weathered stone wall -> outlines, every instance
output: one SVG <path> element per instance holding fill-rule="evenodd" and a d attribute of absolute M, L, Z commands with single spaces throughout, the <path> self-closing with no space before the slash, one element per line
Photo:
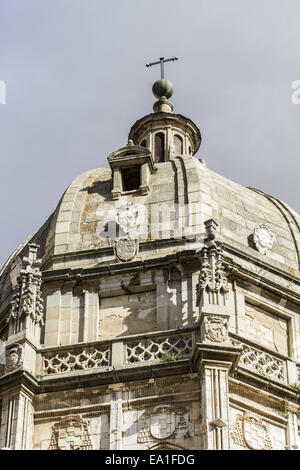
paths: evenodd
<path fill-rule="evenodd" d="M 287 320 L 263 310 L 257 306 L 254 306 L 246 302 L 245 309 L 245 323 L 248 338 L 270 349 L 278 352 L 288 357 L 289 353 L 288 321 Z"/>
<path fill-rule="evenodd" d="M 96 388 L 88 391 L 80 390 L 37 395 L 36 404 L 33 448 L 39 450 L 59 447 L 63 449 L 89 445 L 94 449 L 149 449 L 158 446 L 173 446 L 178 448 L 195 449 L 201 448 L 199 387 L 197 379 L 186 376 L 179 378 L 173 377 L 168 380 L 149 380 L 129 385 L 125 387 L 121 384 L 112 385 L 102 389 Z M 86 435 L 85 440 L 78 438 L 83 425 Z"/>
<path fill-rule="evenodd" d="M 156 317 L 156 291 L 135 293 L 105 298 L 101 298 L 100 303 L 100 314 L 99 339 L 106 339 L 118 336 L 153 331 L 157 330 Z"/>

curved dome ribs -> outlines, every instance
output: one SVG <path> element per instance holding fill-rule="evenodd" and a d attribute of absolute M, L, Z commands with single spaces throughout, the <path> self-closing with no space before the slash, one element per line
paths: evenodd
<path fill-rule="evenodd" d="M 284 208 L 286 211 L 292 219 L 298 230 L 300 236 L 300 226 L 297 220 L 292 212 L 288 207 L 286 204 L 285 204 L 279 199 L 261 190 L 248 186 L 247 185 L 248 189 L 249 189 L 257 193 L 262 195 L 271 202 L 272 202 L 274 206 L 278 209 L 286 221 L 288 226 L 295 245 L 296 255 L 297 253 L 298 266 L 300 270 L 300 248 L 298 244 L 297 239 L 292 226 L 288 217 L 284 211 Z"/>

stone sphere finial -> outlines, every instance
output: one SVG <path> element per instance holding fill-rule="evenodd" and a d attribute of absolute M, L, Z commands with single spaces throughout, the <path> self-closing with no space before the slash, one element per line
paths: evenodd
<path fill-rule="evenodd" d="M 153 84 L 152 91 L 154 95 L 157 99 L 164 97 L 168 98 L 167 99 L 171 97 L 173 93 L 173 85 L 169 80 L 165 79 L 161 79 L 159 80 L 158 80 Z"/>

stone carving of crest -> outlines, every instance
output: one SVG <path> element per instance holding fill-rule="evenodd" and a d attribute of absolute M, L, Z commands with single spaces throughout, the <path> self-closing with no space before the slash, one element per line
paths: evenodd
<path fill-rule="evenodd" d="M 93 449 L 89 431 L 89 422 L 82 419 L 80 415 L 79 416 L 71 415 L 66 417 L 62 418 L 60 422 L 55 424 L 52 427 L 52 433 L 50 441 L 49 450 L 91 450 Z"/>
<path fill-rule="evenodd" d="M 133 204 L 126 204 L 120 207 L 117 216 L 117 222 L 120 229 L 124 235 L 115 241 L 115 253 L 118 258 L 122 261 L 128 261 L 134 258 L 137 254 L 139 245 L 138 240 L 137 226 L 138 226 L 139 209 L 137 205 Z"/>
<path fill-rule="evenodd" d="M 267 426 L 265 425 L 260 417 L 252 413 L 247 412 L 242 415 L 240 414 L 237 415 L 235 425 L 231 429 L 231 437 L 234 443 L 240 446 L 253 450 L 271 450 L 272 448 L 270 437 Z"/>
<path fill-rule="evenodd" d="M 205 315 L 204 321 L 205 325 L 205 339 L 214 342 L 223 342 L 227 340 L 228 336 L 228 318 L 219 316 Z"/>
<path fill-rule="evenodd" d="M 174 432 L 176 427 L 176 423 L 175 412 L 168 407 L 160 406 L 155 409 L 155 412 L 151 415 L 150 422 L 150 432 L 152 436 L 156 439 L 165 439 L 171 436 Z"/>
<path fill-rule="evenodd" d="M 122 261 L 128 261 L 132 259 L 136 256 L 138 248 L 138 241 L 133 239 L 127 238 L 121 238 L 115 242 L 115 252 L 117 257 Z"/>
<path fill-rule="evenodd" d="M 16 369 L 22 365 L 23 364 L 23 360 L 24 350 L 22 345 L 18 344 L 14 344 L 9 347 L 8 348 L 6 352 L 6 365 L 5 370 L 6 372 L 10 372 Z"/>
<path fill-rule="evenodd" d="M 271 232 L 268 226 L 264 224 L 261 224 L 254 228 L 253 239 L 256 249 L 262 254 L 267 254 L 268 250 L 272 249 L 274 241 L 274 236 Z"/>
<path fill-rule="evenodd" d="M 146 412 L 142 419 L 142 427 L 138 434 L 137 442 L 141 443 L 162 441 L 167 439 L 172 440 L 186 438 L 191 436 L 189 428 L 189 419 L 187 410 L 183 408 L 173 408 L 168 405 L 160 405 Z"/>

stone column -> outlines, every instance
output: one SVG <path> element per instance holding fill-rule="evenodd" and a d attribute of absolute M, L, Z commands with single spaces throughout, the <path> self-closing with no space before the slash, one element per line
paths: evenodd
<path fill-rule="evenodd" d="M 115 168 L 113 171 L 113 185 L 112 196 L 114 200 L 119 199 L 121 195 L 122 191 L 122 179 L 121 172 L 119 168 Z"/>
<path fill-rule="evenodd" d="M 33 407 L 32 402 L 33 396 L 31 392 L 24 387 L 21 387 L 3 394 L 2 399 L 2 410 L 0 434 L 0 449 L 27 450 L 32 449 L 33 441 Z"/>
<path fill-rule="evenodd" d="M 149 166 L 147 162 L 146 162 L 141 165 L 141 181 L 140 190 L 143 196 L 148 194 L 150 190 L 149 185 L 150 173 Z"/>

